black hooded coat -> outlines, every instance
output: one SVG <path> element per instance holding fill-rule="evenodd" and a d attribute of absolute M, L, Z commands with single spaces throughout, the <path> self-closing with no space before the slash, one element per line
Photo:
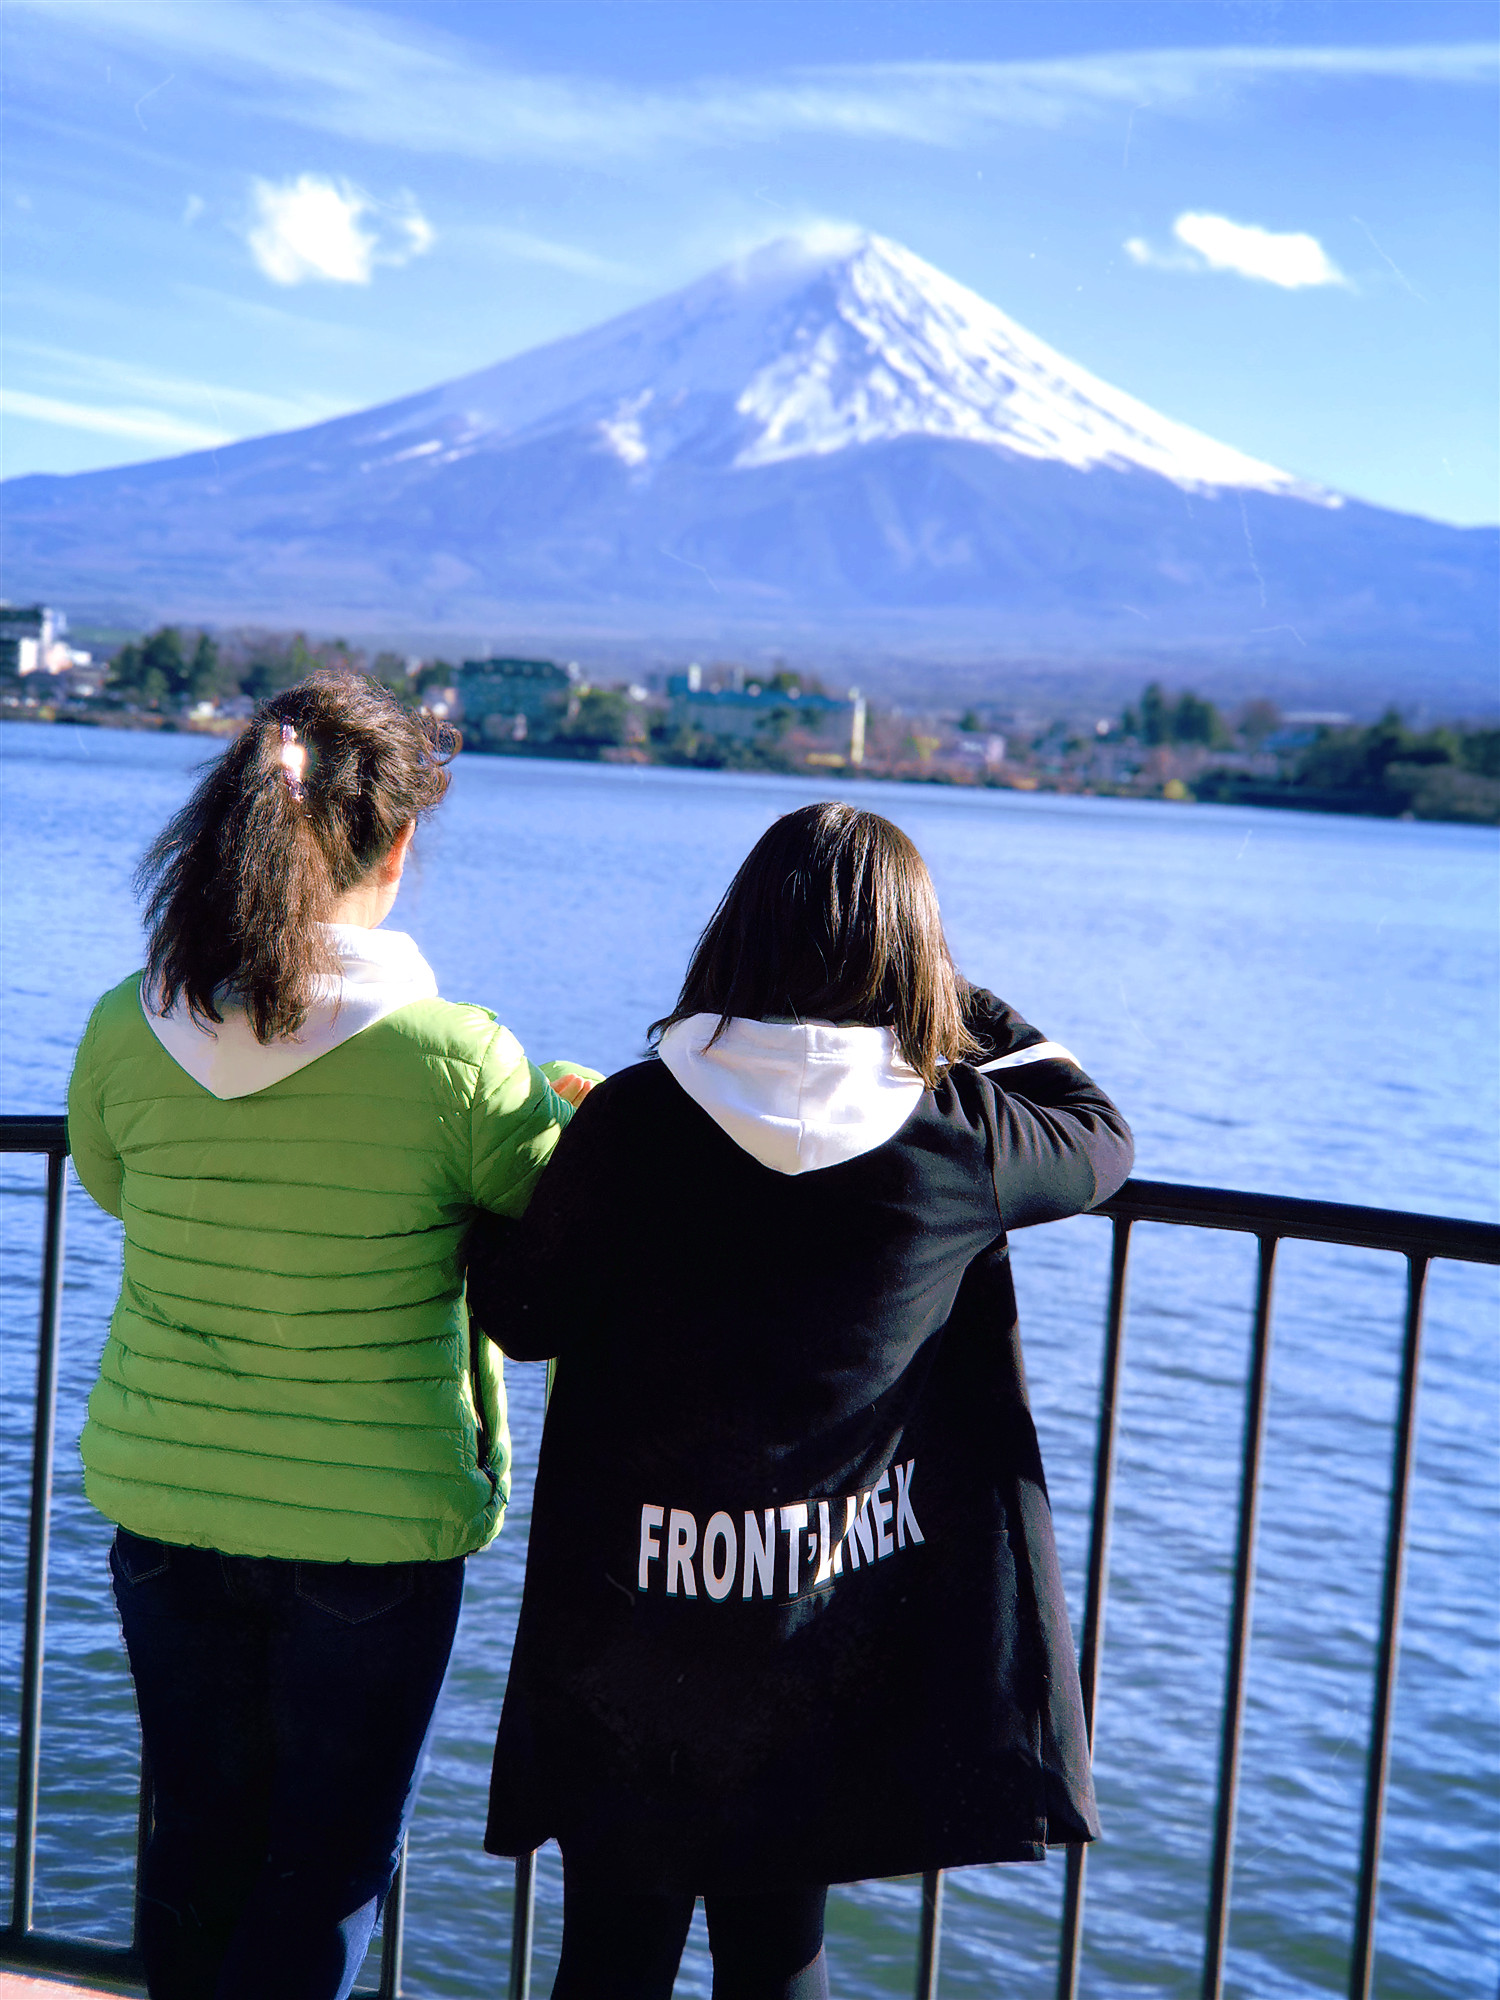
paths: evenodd
<path fill-rule="evenodd" d="M 1132 1164 L 1129 1129 L 1097 1086 L 992 995 L 975 991 L 970 1018 L 986 1052 L 948 1071 L 883 1144 L 817 1171 L 780 1173 L 743 1150 L 657 1059 L 616 1074 L 579 1107 L 521 1224 L 482 1219 L 470 1240 L 470 1313 L 512 1357 L 558 1359 L 538 1467 L 523 1604 L 494 1760 L 486 1848 L 513 1856 L 557 1837 L 572 1867 L 602 1875 L 616 1892 L 749 1893 L 969 1864 L 1029 1860 L 1099 1833 L 1072 1640 L 1021 1355 L 1006 1232 L 1085 1210 L 1115 1190 Z"/>

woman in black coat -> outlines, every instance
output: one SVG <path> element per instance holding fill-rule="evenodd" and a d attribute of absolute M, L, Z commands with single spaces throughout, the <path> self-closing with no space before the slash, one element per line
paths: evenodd
<path fill-rule="evenodd" d="M 826 1994 L 821 1918 L 828 1883 L 964 1864 L 1041 1859 L 1048 1844 L 1090 1841 L 1098 1830 L 1074 1657 L 1018 1342 L 1007 1232 L 1088 1209 L 1122 1183 L 1133 1159 L 1129 1128 L 1069 1054 L 954 972 L 921 856 L 890 822 L 841 804 L 787 814 L 757 843 L 700 940 L 675 1011 L 655 1028 L 656 1056 L 599 1085 L 571 1122 L 522 1224 L 476 1226 L 467 1280 L 474 1317 L 514 1358 L 557 1358 L 536 1487 L 521 1619 L 496 1749 L 486 1847 L 511 1856 L 558 1838 L 565 1869 L 564 1942 L 553 2000 L 669 1996 L 696 1896 L 705 1896 L 720 2000 Z"/>

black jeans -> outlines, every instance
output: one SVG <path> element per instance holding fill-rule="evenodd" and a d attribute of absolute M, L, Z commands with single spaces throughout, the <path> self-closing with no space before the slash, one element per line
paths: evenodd
<path fill-rule="evenodd" d="M 669 2000 L 697 1899 L 690 1895 L 641 1896 L 617 1893 L 570 1870 L 564 1856 L 564 1940 L 551 2000 Z M 704 1898 L 713 1962 L 713 2000 L 827 2000 L 828 1986 L 823 1940 L 826 1888 L 753 1896 L 717 1895 Z"/>
<path fill-rule="evenodd" d="M 342 2000 L 352 1987 L 394 1870 L 415 1794 L 422 1753 L 456 1629 L 464 1560 L 379 1565 L 333 1564 L 231 1556 L 143 1539 L 121 1528 L 110 1553 L 114 1588 L 130 1659 L 153 1794 L 153 1820 L 141 1874 L 141 1936 L 151 2000 Z"/>

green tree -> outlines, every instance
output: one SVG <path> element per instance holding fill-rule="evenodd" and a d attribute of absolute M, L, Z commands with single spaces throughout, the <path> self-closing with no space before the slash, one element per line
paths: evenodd
<path fill-rule="evenodd" d="M 304 678 L 321 664 L 308 648 L 302 634 L 296 634 L 289 639 L 280 635 L 264 635 L 256 640 L 249 664 L 241 673 L 239 683 L 242 692 L 254 700 L 261 701 Z"/>
<path fill-rule="evenodd" d="M 629 704 L 627 695 L 621 691 L 590 688 L 579 695 L 576 715 L 558 732 L 570 740 L 601 745 L 617 746 L 626 742 Z"/>
<path fill-rule="evenodd" d="M 1408 770 L 1456 762 L 1458 739 L 1446 731 L 1434 730 L 1423 737 L 1409 730 L 1393 707 L 1368 729 L 1320 727 L 1317 738 L 1300 759 L 1294 781 L 1305 786 L 1379 794 L 1410 787 L 1411 779 L 1391 780 L 1393 766 Z"/>
<path fill-rule="evenodd" d="M 974 734 L 981 733 L 984 726 L 981 719 L 975 710 L 969 708 L 964 711 L 958 722 L 959 731 L 966 734 Z"/>
<path fill-rule="evenodd" d="M 1214 704 L 1201 699 L 1191 692 L 1183 692 L 1171 710 L 1170 729 L 1172 739 L 1177 742 L 1209 745 L 1221 741 L 1225 732 L 1217 709 Z"/>
<path fill-rule="evenodd" d="M 123 646 L 111 662 L 109 670 L 109 683 L 124 695 L 140 697 L 141 693 L 141 647 L 133 641 Z"/>
<path fill-rule="evenodd" d="M 804 695 L 821 695 L 826 691 L 819 677 L 780 668 L 775 674 L 760 684 L 767 693 L 786 693 L 800 697 Z"/>
<path fill-rule="evenodd" d="M 141 642 L 128 644 L 117 654 L 111 666 L 110 681 L 120 692 L 147 706 L 158 707 L 164 702 L 180 702 L 189 694 L 192 670 L 184 656 L 181 633 L 176 627 L 161 627 Z"/>
<path fill-rule="evenodd" d="M 1170 736 L 1170 717 L 1166 696 L 1159 682 L 1151 682 L 1143 692 L 1140 705 L 1140 738 L 1149 746 L 1155 747 L 1166 743 Z"/>
<path fill-rule="evenodd" d="M 215 641 L 206 633 L 199 633 L 187 673 L 187 692 L 194 701 L 212 699 L 220 690 L 220 669 L 219 650 Z"/>
<path fill-rule="evenodd" d="M 252 700 L 258 702 L 265 700 L 292 682 L 285 670 L 284 663 L 261 652 L 251 663 L 240 679 L 240 690 Z"/>
<path fill-rule="evenodd" d="M 183 652 L 182 635 L 177 627 L 167 626 L 159 629 L 148 637 L 142 649 L 143 680 L 146 685 L 155 685 L 158 679 L 166 697 L 179 701 L 188 693 L 189 669 Z"/>

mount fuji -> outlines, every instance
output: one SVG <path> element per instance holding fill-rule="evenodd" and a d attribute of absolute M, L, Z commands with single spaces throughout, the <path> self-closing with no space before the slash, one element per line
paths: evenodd
<path fill-rule="evenodd" d="M 882 661 L 1050 671 L 1191 667 L 1199 684 L 1493 706 L 1499 532 L 1449 526 L 1359 503 L 1216 442 L 1107 385 L 904 248 L 877 236 L 822 233 L 779 241 L 647 306 L 443 386 L 353 416 L 193 455 L 90 474 L 22 477 L 4 485 L 6 590 L 65 604 L 76 618 L 289 624 L 359 636 L 631 646 L 663 655 L 716 644 Z"/>

